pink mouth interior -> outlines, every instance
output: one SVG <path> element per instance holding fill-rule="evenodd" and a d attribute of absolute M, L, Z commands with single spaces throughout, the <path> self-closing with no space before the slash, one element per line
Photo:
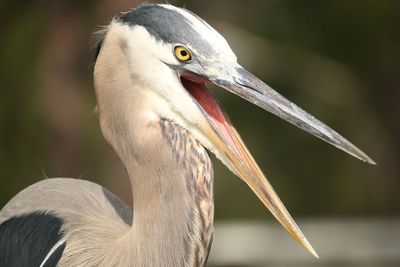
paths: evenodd
<path fill-rule="evenodd" d="M 227 122 L 227 120 L 222 109 L 214 95 L 209 91 L 204 82 L 200 81 L 195 81 L 191 79 L 186 78 L 182 76 L 181 81 L 183 85 L 186 89 L 198 103 L 213 121 L 217 123 L 221 126 Z"/>
<path fill-rule="evenodd" d="M 207 81 L 198 80 L 187 77 L 181 76 L 181 81 L 183 85 L 190 94 L 194 98 L 207 114 L 214 124 L 218 129 L 223 138 L 226 142 L 230 143 L 231 147 L 243 158 L 243 152 L 241 148 L 241 144 L 230 122 L 229 118 L 223 110 L 221 106 L 216 98 L 208 89 L 205 84 Z"/>

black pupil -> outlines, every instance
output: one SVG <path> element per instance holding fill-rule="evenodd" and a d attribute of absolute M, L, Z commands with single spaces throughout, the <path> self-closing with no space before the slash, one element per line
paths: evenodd
<path fill-rule="evenodd" d="M 186 57 L 188 55 L 187 51 L 183 50 L 181 50 L 180 54 L 182 55 L 180 56 Z"/>

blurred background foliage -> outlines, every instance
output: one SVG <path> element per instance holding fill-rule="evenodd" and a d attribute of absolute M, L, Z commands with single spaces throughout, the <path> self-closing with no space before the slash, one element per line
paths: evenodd
<path fill-rule="evenodd" d="M 258 162 L 294 217 L 391 217 L 400 215 L 400 1 L 381 1 L 313 0 L 301 1 L 279 0 L 257 1 L 222 0 L 214 1 L 170 1 L 171 4 L 188 8 L 203 17 L 222 33 L 237 53 L 240 62 L 278 91 L 344 135 L 378 162 L 378 166 L 370 166 L 355 159 L 242 100 L 218 88 L 214 90 Z M 114 154 L 102 138 L 95 113 L 95 97 L 92 83 L 93 53 L 88 47 L 90 33 L 99 25 L 106 25 L 113 16 L 137 5 L 139 1 L 115 0 L 88 1 L 54 0 L 21 1 L 1 0 L 0 5 L 1 40 L 0 45 L 0 77 L 1 81 L 0 106 L 0 207 L 23 188 L 46 177 L 80 177 L 101 183 L 122 197 L 128 203 L 132 203 L 125 171 Z M 216 219 L 249 219 L 272 218 L 244 184 L 215 159 L 216 173 Z"/>

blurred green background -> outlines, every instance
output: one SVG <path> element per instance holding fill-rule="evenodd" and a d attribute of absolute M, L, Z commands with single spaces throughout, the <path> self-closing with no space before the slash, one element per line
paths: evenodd
<path fill-rule="evenodd" d="M 379 165 L 371 166 L 359 161 L 240 99 L 218 88 L 214 89 L 257 161 L 295 218 L 399 218 L 400 209 L 400 1 L 305 0 L 301 1 L 279 0 L 257 1 L 222 0 L 210 1 L 171 1 L 172 4 L 190 9 L 205 19 L 225 36 L 238 56 L 239 62 L 285 96 L 339 132 L 371 156 Z M 0 207 L 25 187 L 46 177 L 80 177 L 101 183 L 130 203 L 131 198 L 125 171 L 100 134 L 97 118 L 93 111 L 95 107 L 95 97 L 92 83 L 93 53 L 89 48 L 89 35 L 100 25 L 106 25 L 112 17 L 137 5 L 141 1 L 123 0 L 81 1 L 53 0 L 23 1 L 1 0 L 0 5 L 0 77 L 1 81 L 0 106 Z M 270 220 L 271 216 L 248 188 L 215 159 L 216 220 Z"/>

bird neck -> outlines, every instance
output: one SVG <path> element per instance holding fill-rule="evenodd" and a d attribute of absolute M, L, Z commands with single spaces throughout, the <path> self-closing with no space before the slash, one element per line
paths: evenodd
<path fill-rule="evenodd" d="M 127 266 L 205 266 L 212 240 L 214 207 L 213 200 L 213 174 L 212 165 L 207 153 L 198 141 L 187 131 L 173 122 L 164 119 L 150 111 L 158 98 L 153 92 L 137 85 L 132 79 L 126 57 L 117 41 L 107 43 L 107 39 L 96 62 L 94 78 L 100 123 L 103 135 L 120 157 L 130 176 L 133 198 L 133 223 L 126 238 L 122 238 L 115 249 L 121 251 L 121 259 L 126 249 L 130 250 L 124 255 L 131 255 Z"/>
<path fill-rule="evenodd" d="M 189 132 L 170 121 L 161 119 L 159 123 L 159 134 L 153 136 L 153 142 L 158 143 L 153 155 L 148 155 L 149 161 L 138 163 L 133 158 L 133 164 L 128 164 L 132 184 L 134 216 L 130 237 L 138 255 L 148 255 L 144 266 L 205 266 L 212 240 L 213 232 L 214 205 L 213 198 L 213 173 L 211 161 L 206 151 Z M 157 136 L 161 139 L 155 140 Z M 154 257 L 150 256 L 149 251 Z"/>

